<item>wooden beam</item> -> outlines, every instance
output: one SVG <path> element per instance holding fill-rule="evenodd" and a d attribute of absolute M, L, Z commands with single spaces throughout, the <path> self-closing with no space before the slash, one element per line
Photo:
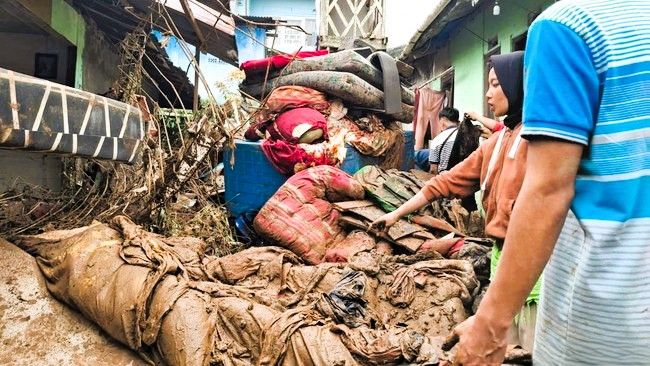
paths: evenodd
<path fill-rule="evenodd" d="M 194 82 L 193 105 L 193 111 L 196 116 L 199 106 L 199 95 L 198 91 L 199 87 L 199 80 L 200 82 L 199 75 L 200 60 L 201 50 L 197 45 L 195 48 L 195 63 L 196 61 L 195 68 Z"/>
<path fill-rule="evenodd" d="M 205 38 L 196 20 L 193 15 L 192 11 L 188 2 L 188 0 L 180 0 L 182 6 L 184 11 L 185 15 L 191 24 L 194 31 L 200 43 L 197 45 L 197 49 L 203 49 L 205 42 Z"/>

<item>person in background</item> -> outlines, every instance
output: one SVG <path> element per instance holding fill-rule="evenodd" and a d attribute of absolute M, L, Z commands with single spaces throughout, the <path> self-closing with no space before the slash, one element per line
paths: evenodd
<path fill-rule="evenodd" d="M 527 142 L 520 137 L 523 96 L 523 52 L 520 51 L 508 54 L 491 56 L 488 79 L 489 86 L 486 96 L 488 104 L 496 116 L 507 116 L 504 121 L 506 128 L 486 141 L 466 159 L 453 168 L 430 179 L 422 190 L 395 211 L 384 215 L 372 223 L 373 228 L 384 230 L 393 225 L 401 218 L 423 207 L 433 200 L 441 198 L 473 196 L 476 191 L 480 189 L 480 200 L 485 212 L 485 234 L 495 240 L 492 261 L 492 274 L 496 271 L 500 251 L 508 228 L 512 206 L 518 198 L 519 191 L 526 172 Z M 529 292 L 527 306 L 520 306 L 521 314 L 517 322 L 512 324 L 509 343 L 518 344 L 531 351 L 533 345 L 536 309 L 539 293 L 537 289 Z M 437 248 L 443 255 L 446 248 Z"/>
<path fill-rule="evenodd" d="M 650 169 L 650 3 L 646 0 L 565 0 L 553 4 L 538 17 L 529 29 L 527 43 L 523 138 L 529 140 L 526 176 L 512 212 L 502 258 L 495 276 L 475 315 L 456 327 L 455 333 L 459 337 L 455 365 L 500 365 L 505 355 L 508 327 L 542 270 L 545 274 L 533 357 L 534 365 L 650 365 Z"/>
<path fill-rule="evenodd" d="M 457 109 L 450 107 L 445 107 L 438 113 L 439 120 L 444 130 L 431 141 L 428 149 L 422 149 L 415 152 L 415 164 L 419 169 L 430 172 L 435 168 L 437 173 L 437 168 L 444 156 L 447 163 L 454 143 L 456 134 L 454 129 L 458 127 L 459 119 L 459 113 Z M 437 147 L 441 147 L 434 156 L 433 151 Z M 431 159 L 432 157 L 437 158 L 432 165 Z M 442 139 L 439 137 L 445 135 Z"/>
<path fill-rule="evenodd" d="M 437 174 L 444 171 L 449 170 L 449 161 L 454 144 L 455 141 L 458 134 L 459 112 L 457 109 L 450 107 L 444 107 L 439 114 L 439 118 L 443 126 L 444 130 L 440 133 L 430 142 L 429 151 L 429 158 L 428 156 L 430 167 L 429 172 L 433 174 Z"/>

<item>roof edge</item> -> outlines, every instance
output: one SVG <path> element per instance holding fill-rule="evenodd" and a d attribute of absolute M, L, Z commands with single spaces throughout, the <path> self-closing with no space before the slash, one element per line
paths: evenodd
<path fill-rule="evenodd" d="M 423 23 L 416 31 L 409 41 L 399 57 L 400 60 L 405 62 L 409 59 L 414 48 L 420 39 L 423 33 L 432 26 L 432 25 L 438 18 L 446 7 L 450 4 L 452 0 L 441 0 L 431 13 L 425 20 Z"/>

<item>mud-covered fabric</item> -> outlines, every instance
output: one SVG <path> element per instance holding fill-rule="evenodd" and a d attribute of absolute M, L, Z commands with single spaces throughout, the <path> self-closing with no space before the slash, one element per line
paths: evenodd
<path fill-rule="evenodd" d="M 269 200 L 260 210 L 254 221 L 254 229 L 261 235 L 277 245 L 290 249 L 308 263 L 316 264 L 321 261 L 327 249 L 344 238 L 341 228 L 338 224 L 339 212 L 334 209 L 331 202 L 362 199 L 364 195 L 363 187 L 348 174 L 337 168 L 329 166 L 317 166 L 298 173 L 289 179 Z"/>
<path fill-rule="evenodd" d="M 477 284 L 471 265 L 467 261 L 437 260 L 406 264 L 398 257 L 370 255 L 344 266 L 338 264 L 304 265 L 292 252 L 276 247 L 254 248 L 221 258 L 203 255 L 205 243 L 193 238 L 167 238 L 146 232 L 123 217 L 113 220 L 113 227 L 97 223 L 90 226 L 68 231 L 55 231 L 21 238 L 17 244 L 35 256 L 53 295 L 81 312 L 113 337 L 156 364 L 199 366 L 208 365 L 310 365 L 314 366 L 394 364 L 429 364 L 433 361 L 449 359 L 439 345 L 453 327 L 467 317 L 465 309 Z M 353 300 L 354 328 L 344 324 L 346 317 L 332 317 L 323 305 L 323 294 L 335 295 L 341 299 Z M 337 313 L 345 312 L 346 306 L 336 305 Z"/>

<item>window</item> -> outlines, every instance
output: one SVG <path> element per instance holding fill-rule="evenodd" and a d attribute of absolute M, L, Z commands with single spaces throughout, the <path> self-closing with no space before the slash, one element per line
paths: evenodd
<path fill-rule="evenodd" d="M 316 20 L 313 18 L 283 18 L 282 20 L 285 25 L 296 25 L 301 27 L 307 32 L 313 34 L 311 36 L 297 29 L 291 28 L 284 26 L 278 26 L 273 36 L 273 34 L 267 37 L 267 47 L 286 53 L 293 53 L 299 50 L 305 51 L 316 50 Z M 275 37 L 275 43 L 273 40 Z"/>
<path fill-rule="evenodd" d="M 491 38 L 487 41 L 488 51 L 488 53 L 495 48 L 499 46 L 498 39 L 498 37 L 496 36 L 492 38 Z"/>
<path fill-rule="evenodd" d="M 446 106 L 453 107 L 454 105 L 454 69 L 449 68 L 449 72 L 444 73 L 441 77 L 440 81 L 441 83 L 440 90 L 445 92 L 447 97 Z"/>
<path fill-rule="evenodd" d="M 491 56 L 500 54 L 501 52 L 500 45 L 499 47 L 498 42 L 495 47 L 490 48 L 484 57 L 484 87 L 483 92 L 484 90 L 483 96 L 486 93 L 489 86 L 488 81 L 488 76 L 489 72 L 488 63 L 489 59 Z M 484 115 L 491 118 L 495 118 L 489 108 L 486 98 L 484 98 Z"/>
<path fill-rule="evenodd" d="M 524 33 L 520 35 L 513 38 L 512 41 L 512 51 L 524 51 L 525 49 L 527 38 L 527 32 L 524 32 Z"/>

